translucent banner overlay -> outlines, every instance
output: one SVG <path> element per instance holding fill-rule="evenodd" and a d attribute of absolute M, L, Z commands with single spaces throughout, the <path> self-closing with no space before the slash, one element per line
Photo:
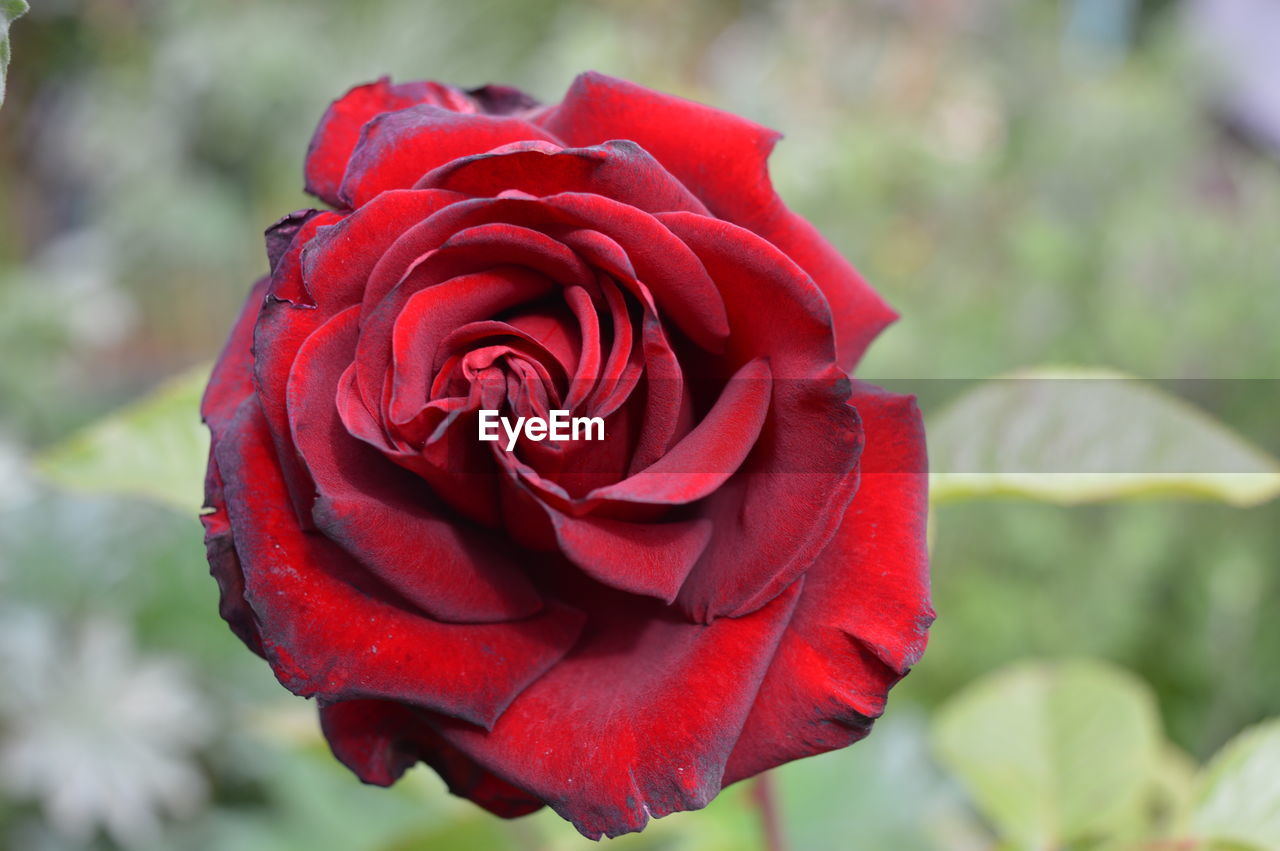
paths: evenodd
<path fill-rule="evenodd" d="M 1280 411 L 1280 379 L 1138 379 L 1123 377 L 1036 377 L 985 379 L 897 379 L 877 382 L 889 394 L 915 396 L 927 422 L 928 457 L 904 449 L 913 427 L 907 405 L 864 388 L 853 391 L 853 405 L 863 420 L 866 442 L 861 453 L 861 472 L 974 476 L 1280 476 L 1274 457 L 1280 449 L 1280 430 L 1273 416 L 1261 421 L 1259 411 Z M 599 478 L 599 485 L 641 472 L 727 475 L 738 471 L 829 474 L 843 472 L 855 450 L 842 417 L 829 414 L 840 388 L 812 381 L 737 379 L 726 382 L 685 382 L 677 387 L 641 384 L 634 389 L 637 414 L 607 417 L 604 440 L 591 443 L 519 440 L 510 459 L 548 477 Z M 436 433 L 432 454 L 454 472 L 495 472 L 493 458 L 509 441 L 479 442 L 474 412 Z M 686 407 L 676 439 L 663 442 L 670 432 L 670 399 L 684 397 Z M 669 402 L 641 405 L 651 397 Z M 515 413 L 503 410 L 514 426 Z"/>

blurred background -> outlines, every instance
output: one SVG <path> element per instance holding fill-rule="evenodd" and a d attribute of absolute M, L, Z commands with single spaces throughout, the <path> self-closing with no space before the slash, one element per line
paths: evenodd
<path fill-rule="evenodd" d="M 1223 404 L 1246 437 L 1275 451 L 1280 341 L 1280 6 L 1272 0 L 648 0 L 366 0 L 38 0 L 11 28 L 13 58 L 0 120 L 0 848 L 574 849 L 588 844 L 548 813 L 504 824 L 453 798 L 421 767 L 392 792 L 361 787 L 323 748 L 309 703 L 288 696 L 218 618 L 196 517 L 146 499 L 82 494 L 47 485 L 32 467 L 34 455 L 216 353 L 251 281 L 267 269 L 260 233 L 283 213 L 312 203 L 301 191 L 302 160 L 313 125 L 333 97 L 380 74 L 461 84 L 510 83 L 555 102 L 578 71 L 593 68 L 735 111 L 786 133 L 771 163 L 778 191 L 841 248 L 904 317 L 873 346 L 859 373 L 870 380 L 974 379 L 1045 363 L 1113 367 L 1147 378 L 1239 379 Z M 795 849 L 1134 847 L 1067 843 L 1013 827 L 948 749 L 936 721 L 963 714 L 952 701 L 975 681 L 1023 660 L 1091 657 L 1152 711 L 1167 797 L 1143 799 L 1147 811 L 1208 791 L 1194 771 L 1244 728 L 1280 714 L 1280 503 L 1241 508 L 1212 501 L 1114 501 L 1068 508 L 1040 501 L 982 500 L 938 506 L 932 521 L 937 622 L 925 660 L 892 695 L 889 714 L 863 744 L 780 771 L 783 818 Z M 730 790 L 703 815 L 672 815 L 622 847 L 759 848 L 757 819 L 743 790 Z M 1238 847 L 1280 848 L 1274 804 L 1270 832 L 1237 837 Z M 1256 775 L 1280 784 L 1280 760 Z"/>

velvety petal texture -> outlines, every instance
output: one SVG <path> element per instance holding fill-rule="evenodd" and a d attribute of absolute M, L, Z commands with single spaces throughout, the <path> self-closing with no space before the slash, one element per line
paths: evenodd
<path fill-rule="evenodd" d="M 927 473 L 921 420 L 913 402 L 851 379 L 849 370 L 893 313 L 815 229 L 788 210 L 770 186 L 766 160 L 779 134 L 727 113 L 597 74 L 582 75 L 559 105 L 544 106 L 513 87 L 377 82 L 355 87 L 326 110 L 306 155 L 305 186 L 327 208 L 291 212 L 266 231 L 269 274 L 253 288 L 213 373 L 201 410 L 212 435 L 203 524 L 222 617 L 291 692 L 318 699 L 321 727 L 337 758 L 368 784 L 389 785 L 418 760 L 431 765 L 454 792 L 505 818 L 549 805 L 592 839 L 640 830 L 650 818 L 704 806 L 726 785 L 791 760 L 845 745 L 866 734 L 892 686 L 921 656 L 931 620 L 925 539 Z"/>

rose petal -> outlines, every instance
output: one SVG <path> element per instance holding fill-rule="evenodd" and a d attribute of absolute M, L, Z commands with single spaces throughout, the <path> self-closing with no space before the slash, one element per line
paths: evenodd
<path fill-rule="evenodd" d="M 427 172 L 458 158 L 483 153 L 502 145 L 529 140 L 558 142 L 554 136 L 519 118 L 455 112 L 435 105 L 424 104 L 374 116 L 364 126 L 350 158 L 337 197 L 348 207 L 359 207 L 384 190 L 412 188 Z"/>
<path fill-rule="evenodd" d="M 219 613 L 243 642 L 261 656 L 262 651 L 256 620 L 244 597 L 244 580 L 239 558 L 236 552 L 225 501 L 223 482 L 211 449 L 206 474 L 204 508 L 201 518 L 205 531 L 205 546 L 211 574 L 219 587 Z M 220 356 L 216 362 L 201 403 L 201 416 L 210 429 L 214 446 L 223 435 L 241 403 L 253 393 L 251 345 L 253 331 L 269 282 L 266 277 L 256 283 L 247 297 Z"/>
<path fill-rule="evenodd" d="M 510 321 L 480 320 L 460 325 L 440 343 L 432 369 L 436 383 L 442 382 L 450 371 L 449 363 L 466 363 L 468 354 L 473 351 L 479 352 L 489 348 L 518 357 L 530 364 L 542 381 L 559 385 L 551 388 L 555 393 L 549 398 L 559 400 L 558 387 L 566 386 L 568 381 L 565 359 L 556 355 L 545 345 L 548 341 L 545 334 L 533 335 Z"/>
<path fill-rule="evenodd" d="M 284 401 L 284 384 L 289 366 L 298 347 L 308 334 L 326 318 L 318 313 L 303 281 L 302 251 L 322 226 L 342 220 L 338 213 L 324 212 L 298 223 L 296 228 L 285 224 L 284 229 L 293 231 L 291 240 L 274 264 L 265 298 L 252 331 L 252 343 L 245 345 L 246 357 L 252 349 L 252 367 L 255 387 L 275 443 L 289 491 L 291 503 L 304 527 L 310 525 L 309 506 L 313 495 L 310 481 L 297 459 L 290 441 Z"/>
<path fill-rule="evenodd" d="M 319 535 L 302 533 L 291 510 L 264 418 L 255 399 L 246 399 L 213 451 L 223 476 L 230 524 L 244 573 L 246 599 L 258 618 L 264 651 L 281 683 L 297 694 L 328 699 L 381 698 L 401 700 L 488 728 L 519 692 L 553 666 L 576 641 L 582 621 L 580 614 L 560 603 L 549 603 L 538 615 L 510 624 L 442 624 L 405 609 L 336 545 Z"/>
<path fill-rule="evenodd" d="M 326 310 L 326 318 L 353 304 L 361 302 L 370 274 L 393 243 L 411 227 L 465 197 L 441 190 L 392 190 L 381 194 L 338 222 L 325 222 L 304 245 L 302 252 L 302 285 L 306 295 L 306 304 L 314 304 Z"/>
<path fill-rule="evenodd" d="M 493 197 L 504 191 L 516 189 L 538 197 L 566 192 L 594 193 L 631 205 L 647 212 L 682 211 L 709 214 L 705 206 L 651 156 L 638 145 L 628 140 L 612 140 L 596 146 L 580 148 L 561 148 L 543 143 L 521 143 L 487 153 L 461 158 L 445 164 L 424 175 L 415 188 L 440 188 L 471 195 Z"/>
<path fill-rule="evenodd" d="M 543 806 L 541 801 L 480 767 L 472 760 L 444 741 L 427 722 L 422 711 L 399 703 L 375 700 L 350 700 L 333 703 L 321 702 L 319 709 L 322 730 L 336 758 L 367 783 L 389 787 L 410 767 L 420 761 L 426 762 L 441 776 L 453 794 L 467 798 L 490 812 L 505 818 L 513 818 L 536 811 Z"/>
<path fill-rule="evenodd" d="M 661 606 L 623 597 L 611 603 L 594 602 L 592 628 L 574 651 L 520 695 L 488 733 L 448 721 L 440 725 L 443 737 L 486 769 L 542 799 L 590 839 L 640 830 L 650 818 L 703 807 L 720 791 L 723 769 L 800 591 L 798 586 L 748 617 L 719 620 L 708 626 L 688 623 Z"/>
<path fill-rule="evenodd" d="M 711 537 L 712 529 L 709 521 L 700 519 L 654 523 L 639 523 L 596 517 L 575 518 L 552 510 L 550 514 L 561 552 L 592 578 L 621 591 L 657 598 L 668 604 L 674 601 L 687 575 L 704 551 Z"/>
<path fill-rule="evenodd" d="M 466 94 L 470 97 L 487 113 L 498 115 L 518 114 L 532 111 L 540 106 L 539 101 L 521 90 L 509 86 L 490 84 L 475 89 L 467 90 Z"/>
<path fill-rule="evenodd" d="M 313 333 L 299 351 L 289 378 L 288 405 L 294 441 L 320 494 L 312 514 L 319 529 L 339 543 L 385 583 L 432 618 L 449 622 L 474 623 L 514 620 L 532 615 L 542 607 L 541 598 L 524 574 L 517 555 L 503 549 L 492 536 L 430 508 L 434 500 L 421 482 L 348 434 L 338 415 L 335 399 L 339 378 L 355 353 L 360 308 L 350 307 Z"/>
<path fill-rule="evenodd" d="M 514 266 L 457 276 L 416 290 L 407 287 L 378 307 L 368 318 L 357 352 L 357 376 L 367 405 L 372 409 L 381 396 L 381 380 L 391 366 L 391 393 L 387 412 L 389 426 L 398 427 L 410 425 L 427 401 L 431 378 L 426 372 L 434 363 L 441 346 L 451 333 L 465 324 L 490 318 L 518 305 L 539 299 L 554 290 L 554 281 L 542 274 Z M 391 324 L 388 341 L 382 333 L 389 319 Z M 410 437 L 406 429 L 396 428 L 403 435 Z"/>
<path fill-rule="evenodd" d="M 643 372 L 642 351 L 634 331 L 631 308 L 617 283 L 610 277 L 598 273 L 597 281 L 608 308 L 610 340 L 610 349 L 596 386 L 584 406 L 590 415 L 606 417 L 618 409 L 630 394 Z"/>
<path fill-rule="evenodd" d="M 589 510 L 603 503 L 685 504 L 708 496 L 736 472 L 754 446 L 768 414 L 771 393 L 770 372 L 766 360 L 757 359 L 742 367 L 731 379 L 713 407 L 699 423 L 655 463 L 619 482 L 592 491 L 580 502 Z"/>
<path fill-rule="evenodd" d="M 917 661 L 925 649 L 926 631 L 935 617 L 930 603 L 925 528 L 927 513 L 927 468 L 922 420 L 912 397 L 898 396 L 859 382 L 850 399 L 862 416 L 866 431 L 862 483 L 839 533 L 807 573 L 803 593 L 726 770 L 725 783 L 731 783 L 783 763 L 845 746 L 867 734 L 873 719 L 882 713 L 888 689 Z"/>
<path fill-rule="evenodd" d="M 601 344 L 598 313 L 592 295 L 582 285 L 572 284 L 561 288 L 557 298 L 546 299 L 518 307 L 507 316 L 507 321 L 536 340 L 555 356 L 555 361 L 568 378 L 563 387 L 567 390 L 561 408 L 575 410 L 595 385 L 600 368 Z"/>
<path fill-rule="evenodd" d="M 579 241 L 572 236 L 590 231 L 603 233 L 623 249 L 636 278 L 647 287 L 662 315 L 670 320 L 694 342 L 708 351 L 719 352 L 729 331 L 721 294 L 696 257 L 651 215 L 607 198 L 583 193 L 564 193 L 540 199 L 548 208 L 568 214 L 579 228 L 564 240 L 587 260 L 620 279 L 624 287 L 628 283 L 626 270 L 612 268 L 603 256 L 594 254 L 594 244 Z M 697 216 L 691 213 L 672 213 L 667 215 Z"/>
<path fill-rule="evenodd" d="M 251 349 L 254 329 L 270 282 L 268 278 L 262 278 L 255 283 L 248 294 L 214 367 L 208 384 L 203 395 L 200 409 L 202 418 L 216 434 L 220 432 L 244 399 L 253 392 L 253 361 Z"/>
<path fill-rule="evenodd" d="M 314 330 L 338 312 L 359 301 L 363 283 L 387 246 L 406 228 L 454 200 L 452 194 L 439 191 L 413 192 L 389 192 L 345 218 L 333 213 L 322 213 L 301 224 L 272 274 L 268 301 L 254 330 L 255 374 L 258 394 L 273 435 L 290 493 L 304 527 L 311 526 L 310 506 L 314 496 L 313 487 L 292 446 L 285 403 L 287 376 L 300 345 Z"/>
<path fill-rule="evenodd" d="M 306 191 L 334 206 L 342 206 L 338 190 L 363 126 L 377 115 L 425 103 L 463 112 L 475 112 L 479 107 L 476 102 L 457 89 L 443 84 L 428 82 L 415 82 L 393 85 L 386 76 L 372 83 L 356 86 L 331 104 L 319 123 L 309 146 L 305 166 Z"/>
<path fill-rule="evenodd" d="M 476 238 L 470 255 L 460 250 L 461 258 L 472 263 L 471 268 L 452 273 L 459 274 L 498 265 L 494 262 L 484 262 L 487 258 L 486 247 L 500 243 L 499 236 L 511 235 L 517 248 L 522 241 L 531 248 L 541 242 L 547 245 L 541 251 L 549 265 L 539 262 L 537 266 L 567 284 L 590 286 L 593 278 L 588 267 L 563 246 L 551 249 L 550 244 L 557 241 L 538 228 L 562 223 L 560 217 L 537 202 L 505 198 L 501 199 L 476 199 L 452 203 L 396 236 L 367 278 L 363 300 L 367 315 L 421 265 L 451 239 L 460 247 L 470 239 Z M 454 197 L 443 190 L 414 190 L 438 193 Z M 447 275 L 430 282 L 435 283 L 453 275 Z"/>
<path fill-rule="evenodd" d="M 678 604 L 697 620 L 745 614 L 773 597 L 805 570 L 835 534 L 857 487 L 856 466 L 862 439 L 857 414 L 847 403 L 850 379 L 834 366 L 828 310 L 811 279 L 772 244 L 728 222 L 682 213 L 656 215 L 697 254 L 723 292 L 733 334 L 726 345 L 728 358 L 767 357 L 773 378 L 771 411 L 752 452 L 740 471 L 701 504 L 704 516 L 712 520 L 717 534 L 686 582 Z M 724 565 L 733 565 L 732 579 L 725 576 Z"/>
<path fill-rule="evenodd" d="M 283 256 L 288 249 L 300 229 L 311 219 L 322 213 L 318 210 L 308 208 L 298 210 L 283 217 L 267 229 L 264 234 L 269 265 L 270 269 L 274 272 Z"/>
<path fill-rule="evenodd" d="M 618 138 L 633 139 L 706 204 L 712 214 L 756 232 L 790 256 L 816 280 L 830 305 L 836 327 L 840 365 L 850 371 L 877 333 L 897 316 L 839 253 L 806 221 L 792 213 L 776 194 L 768 176 L 767 159 L 780 134 L 735 115 L 594 72 L 578 76 L 561 104 L 544 112 L 534 121 L 570 145 L 587 146 Z"/>
<path fill-rule="evenodd" d="M 499 222 L 472 226 L 452 234 L 440 247 L 417 259 L 384 298 L 371 302 L 368 291 L 357 361 L 357 384 L 368 408 L 386 410 L 388 421 L 400 427 L 417 415 L 421 407 L 415 402 L 425 388 L 396 385 L 393 364 L 406 362 L 398 357 L 396 329 L 426 328 L 425 339 L 414 339 L 414 346 L 422 345 L 428 359 L 433 359 L 440 340 L 456 327 L 444 317 L 474 309 L 477 299 L 483 300 L 489 294 L 481 293 L 461 304 L 450 304 L 447 315 L 426 317 L 412 323 L 401 323 L 401 316 L 412 299 L 441 286 L 445 282 L 482 271 L 516 282 L 516 296 L 524 292 L 530 301 L 538 296 L 526 281 L 528 269 L 567 286 L 576 283 L 589 287 L 593 280 L 589 270 L 564 246 L 539 231 Z M 401 246 L 399 240 L 370 277 L 379 277 L 388 258 Z M 497 289 L 505 295 L 513 288 L 503 285 Z M 401 401 L 397 389 L 413 401 Z M 439 217 L 433 217 L 422 224 L 433 225 Z M 526 274 L 519 274 L 519 267 L 527 267 Z M 468 314 L 473 320 L 484 316 Z M 439 294 L 433 298 L 444 303 Z"/>
<path fill-rule="evenodd" d="M 200 517 L 205 530 L 205 547 L 211 573 L 219 588 L 219 614 L 228 624 L 235 635 L 248 647 L 260 656 L 264 655 L 256 617 L 246 601 L 243 571 L 235 547 L 226 506 L 221 475 L 211 452 L 206 474 L 204 506 L 207 510 Z"/>

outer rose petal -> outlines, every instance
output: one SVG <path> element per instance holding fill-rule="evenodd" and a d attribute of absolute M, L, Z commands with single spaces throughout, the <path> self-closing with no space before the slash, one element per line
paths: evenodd
<path fill-rule="evenodd" d="M 256 619 L 244 596 L 244 576 L 232 535 L 224 496 L 222 479 L 212 452 L 206 474 L 205 505 L 207 512 L 200 516 L 205 529 L 206 554 L 211 574 L 219 587 L 219 614 L 229 625 L 233 633 L 258 655 L 264 655 Z"/>
<path fill-rule="evenodd" d="M 507 818 L 514 818 L 541 809 L 541 801 L 483 769 L 468 757 L 445 742 L 427 722 L 422 710 L 390 701 L 354 700 L 334 703 L 321 702 L 319 709 L 322 730 L 335 756 L 366 783 L 388 787 L 419 760 L 424 761 L 439 773 L 453 794 L 467 798 L 495 814 Z"/>
<path fill-rule="evenodd" d="M 287 376 L 302 342 L 328 318 L 361 299 L 363 283 L 387 246 L 407 227 L 455 199 L 450 192 L 388 192 L 346 217 L 326 212 L 310 218 L 296 228 L 292 240 L 274 268 L 269 289 L 269 298 L 253 331 L 254 367 L 257 394 L 263 406 L 292 497 L 298 507 L 299 519 L 309 528 L 313 487 L 292 446 L 285 402 Z"/>
<path fill-rule="evenodd" d="M 200 516 L 205 532 L 206 553 L 211 573 L 219 587 L 219 613 L 239 638 L 256 653 L 263 654 L 255 616 L 244 598 L 244 576 L 232 536 L 223 489 L 223 482 L 211 449 L 206 475 L 204 504 L 207 511 Z M 250 350 L 253 327 L 257 319 L 269 281 L 264 278 L 257 282 L 249 294 L 221 355 L 216 363 L 201 404 L 201 414 L 216 439 L 226 428 L 239 406 L 252 392 L 252 360 Z"/>
<path fill-rule="evenodd" d="M 383 193 L 339 221 L 319 228 L 301 249 L 301 285 L 303 296 L 300 304 L 318 306 L 326 318 L 351 305 L 361 303 L 369 275 L 386 251 L 402 233 L 424 219 L 465 197 L 450 192 L 397 190 Z"/>
<path fill-rule="evenodd" d="M 309 524 L 308 508 L 311 496 L 311 485 L 294 452 L 288 434 L 287 416 L 284 405 L 284 381 L 297 349 L 308 333 L 323 320 L 318 310 L 293 310 L 294 306 L 310 303 L 303 281 L 302 250 L 322 225 L 342 219 L 337 214 L 326 212 L 306 218 L 295 227 L 288 216 L 267 232 L 269 251 L 280 251 L 274 230 L 281 228 L 292 235 L 282 253 L 277 254 L 265 300 L 252 327 L 252 338 L 249 342 L 232 340 L 242 357 L 251 358 L 255 390 L 271 429 L 293 504 L 304 524 Z M 306 315 L 302 326 L 288 322 L 291 316 Z M 283 333 L 271 333 L 272 326 L 283 326 Z"/>
<path fill-rule="evenodd" d="M 502 145 L 531 140 L 559 142 L 554 136 L 516 117 L 460 113 L 428 103 L 373 117 L 364 127 L 350 159 L 338 193 L 339 199 L 347 206 L 358 207 L 384 190 L 412 188 L 426 173 L 457 158 L 484 153 Z"/>
<path fill-rule="evenodd" d="M 241 402 L 253 392 L 253 361 L 251 351 L 254 327 L 259 315 L 269 283 L 268 277 L 256 282 L 249 293 L 214 368 L 201 402 L 201 417 L 217 435 L 234 415 Z"/>
<path fill-rule="evenodd" d="M 561 104 L 544 112 L 536 121 L 570 145 L 587 146 L 618 138 L 634 140 L 699 197 L 715 215 L 746 228 L 766 238 L 791 257 L 814 278 L 830 304 L 835 323 L 840 366 L 850 371 L 877 333 L 897 316 L 839 253 L 807 222 L 790 211 L 772 189 L 766 161 L 780 134 L 735 115 L 594 72 L 578 76 Z"/>
<path fill-rule="evenodd" d="M 516 190 L 539 196 L 568 192 L 592 192 L 639 208 L 647 212 L 686 211 L 708 214 L 706 207 L 641 147 L 628 140 L 611 140 L 601 145 L 585 148 L 562 148 L 541 143 L 522 143 L 488 153 L 454 160 L 423 176 L 416 188 L 441 188 L 479 196 L 493 197 L 505 191 Z"/>
<path fill-rule="evenodd" d="M 385 698 L 408 702 L 488 727 L 526 686 L 557 662 L 576 641 L 583 618 L 564 604 L 550 603 L 537 615 L 515 623 L 467 625 L 437 623 L 407 608 L 331 541 L 302 531 L 293 514 L 265 421 L 255 399 L 246 399 L 213 450 L 223 478 L 230 525 L 243 569 L 245 598 L 257 616 L 264 651 L 281 683 L 296 693 L 328 699 Z"/>
<path fill-rule="evenodd" d="M 476 112 L 480 106 L 457 88 L 433 82 L 420 82 L 392 85 L 386 76 L 374 82 L 355 87 L 331 104 L 318 125 L 309 147 L 305 163 L 306 191 L 335 206 L 341 206 L 338 191 L 349 160 L 359 138 L 361 129 L 367 122 L 379 114 L 425 103 L 463 112 Z"/>
<path fill-rule="evenodd" d="M 574 650 L 517 698 L 489 732 L 456 723 L 440 724 L 443 737 L 486 769 L 538 796 L 591 839 L 640 830 L 650 818 L 705 806 L 722 788 L 722 771 L 777 643 L 785 629 L 800 589 L 800 582 L 763 608 L 743 618 L 723 618 L 708 626 L 686 623 L 659 605 L 623 598 L 592 612 L 599 620 Z"/>
<path fill-rule="evenodd" d="M 726 785 L 781 764 L 846 746 L 864 736 L 884 708 L 887 692 L 918 659 L 925 649 L 927 630 L 935 615 L 930 605 L 925 530 L 927 511 L 927 473 L 923 426 L 913 398 L 891 394 L 858 381 L 850 400 L 862 416 L 866 434 L 861 485 L 840 531 L 806 575 L 804 590 L 725 772 Z"/>
<path fill-rule="evenodd" d="M 264 234 L 269 268 L 274 271 L 302 228 L 311 219 L 321 214 L 321 211 L 310 208 L 295 211 L 284 216 L 267 229 Z"/>

